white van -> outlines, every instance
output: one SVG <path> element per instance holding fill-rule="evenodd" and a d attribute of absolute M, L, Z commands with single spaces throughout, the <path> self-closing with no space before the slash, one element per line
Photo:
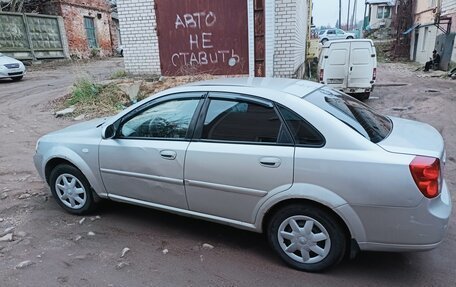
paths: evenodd
<path fill-rule="evenodd" d="M 351 39 L 349 40 L 339 40 L 326 42 L 322 47 L 320 52 L 318 69 L 319 73 L 319 82 L 349 94 L 363 100 L 368 99 L 373 88 L 376 78 L 377 59 L 375 47 L 371 39 Z"/>

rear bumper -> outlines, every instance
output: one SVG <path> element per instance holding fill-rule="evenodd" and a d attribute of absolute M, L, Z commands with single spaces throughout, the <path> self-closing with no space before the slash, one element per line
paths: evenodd
<path fill-rule="evenodd" d="M 432 249 L 438 246 L 443 239 L 447 231 L 452 208 L 452 204 L 449 191 L 444 180 L 442 188 L 442 191 L 439 197 L 432 200 L 427 199 L 423 199 L 417 207 L 410 208 L 392 207 L 365 207 L 353 206 L 354 210 L 358 213 L 366 232 L 366 242 L 357 242 L 361 250 L 382 251 L 419 251 Z"/>

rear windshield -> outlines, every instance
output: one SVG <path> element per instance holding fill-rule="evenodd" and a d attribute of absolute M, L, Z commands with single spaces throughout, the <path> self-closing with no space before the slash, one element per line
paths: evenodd
<path fill-rule="evenodd" d="M 371 141 L 377 143 L 381 141 L 388 136 L 392 129 L 392 123 L 390 119 L 376 112 L 366 105 L 359 101 L 338 91 L 325 87 L 324 87 L 304 97 L 308 101 L 329 113 L 352 128 Z"/>

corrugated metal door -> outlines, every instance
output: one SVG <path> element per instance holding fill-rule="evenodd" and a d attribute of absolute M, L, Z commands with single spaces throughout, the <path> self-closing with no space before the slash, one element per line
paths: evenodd
<path fill-rule="evenodd" d="M 203 73 L 232 75 L 237 74 L 248 74 L 248 41 L 247 0 L 221 0 L 217 1 L 207 0 L 155 0 L 157 21 L 157 31 L 159 42 L 159 50 L 162 74 L 167 76 L 196 74 Z"/>

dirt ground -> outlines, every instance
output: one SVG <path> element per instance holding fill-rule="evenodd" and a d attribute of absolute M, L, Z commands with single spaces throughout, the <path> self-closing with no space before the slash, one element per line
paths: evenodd
<path fill-rule="evenodd" d="M 67 93 L 75 78 L 86 72 L 101 80 L 108 78 L 113 71 L 123 67 L 121 58 L 83 64 L 37 69 L 29 73 L 21 82 L 14 83 L 0 79 L 0 236 L 13 232 L 13 241 L 0 243 L 0 286 L 242 286 L 456 286 L 454 266 L 456 262 L 456 215 L 451 218 L 449 233 L 442 244 L 433 251 L 418 253 L 361 253 L 353 260 L 344 262 L 324 274 L 311 274 L 296 271 L 285 266 L 268 246 L 263 236 L 207 222 L 181 217 L 143 208 L 106 202 L 96 214 L 86 217 L 78 217 L 67 214 L 54 201 L 47 186 L 38 176 L 32 162 L 36 140 L 42 135 L 75 122 L 69 119 L 56 119 L 49 110 L 49 102 Z M 445 175 L 455 203 L 456 173 L 456 81 L 417 76 L 408 65 L 400 64 L 381 64 L 378 69 L 378 86 L 367 103 L 384 113 L 430 123 L 442 133 L 446 141 L 447 155 Z M 212 249 L 202 247 L 206 243 L 212 245 Z M 122 258 L 123 248 L 130 248 Z M 404 86 L 389 86 L 402 83 Z"/>

